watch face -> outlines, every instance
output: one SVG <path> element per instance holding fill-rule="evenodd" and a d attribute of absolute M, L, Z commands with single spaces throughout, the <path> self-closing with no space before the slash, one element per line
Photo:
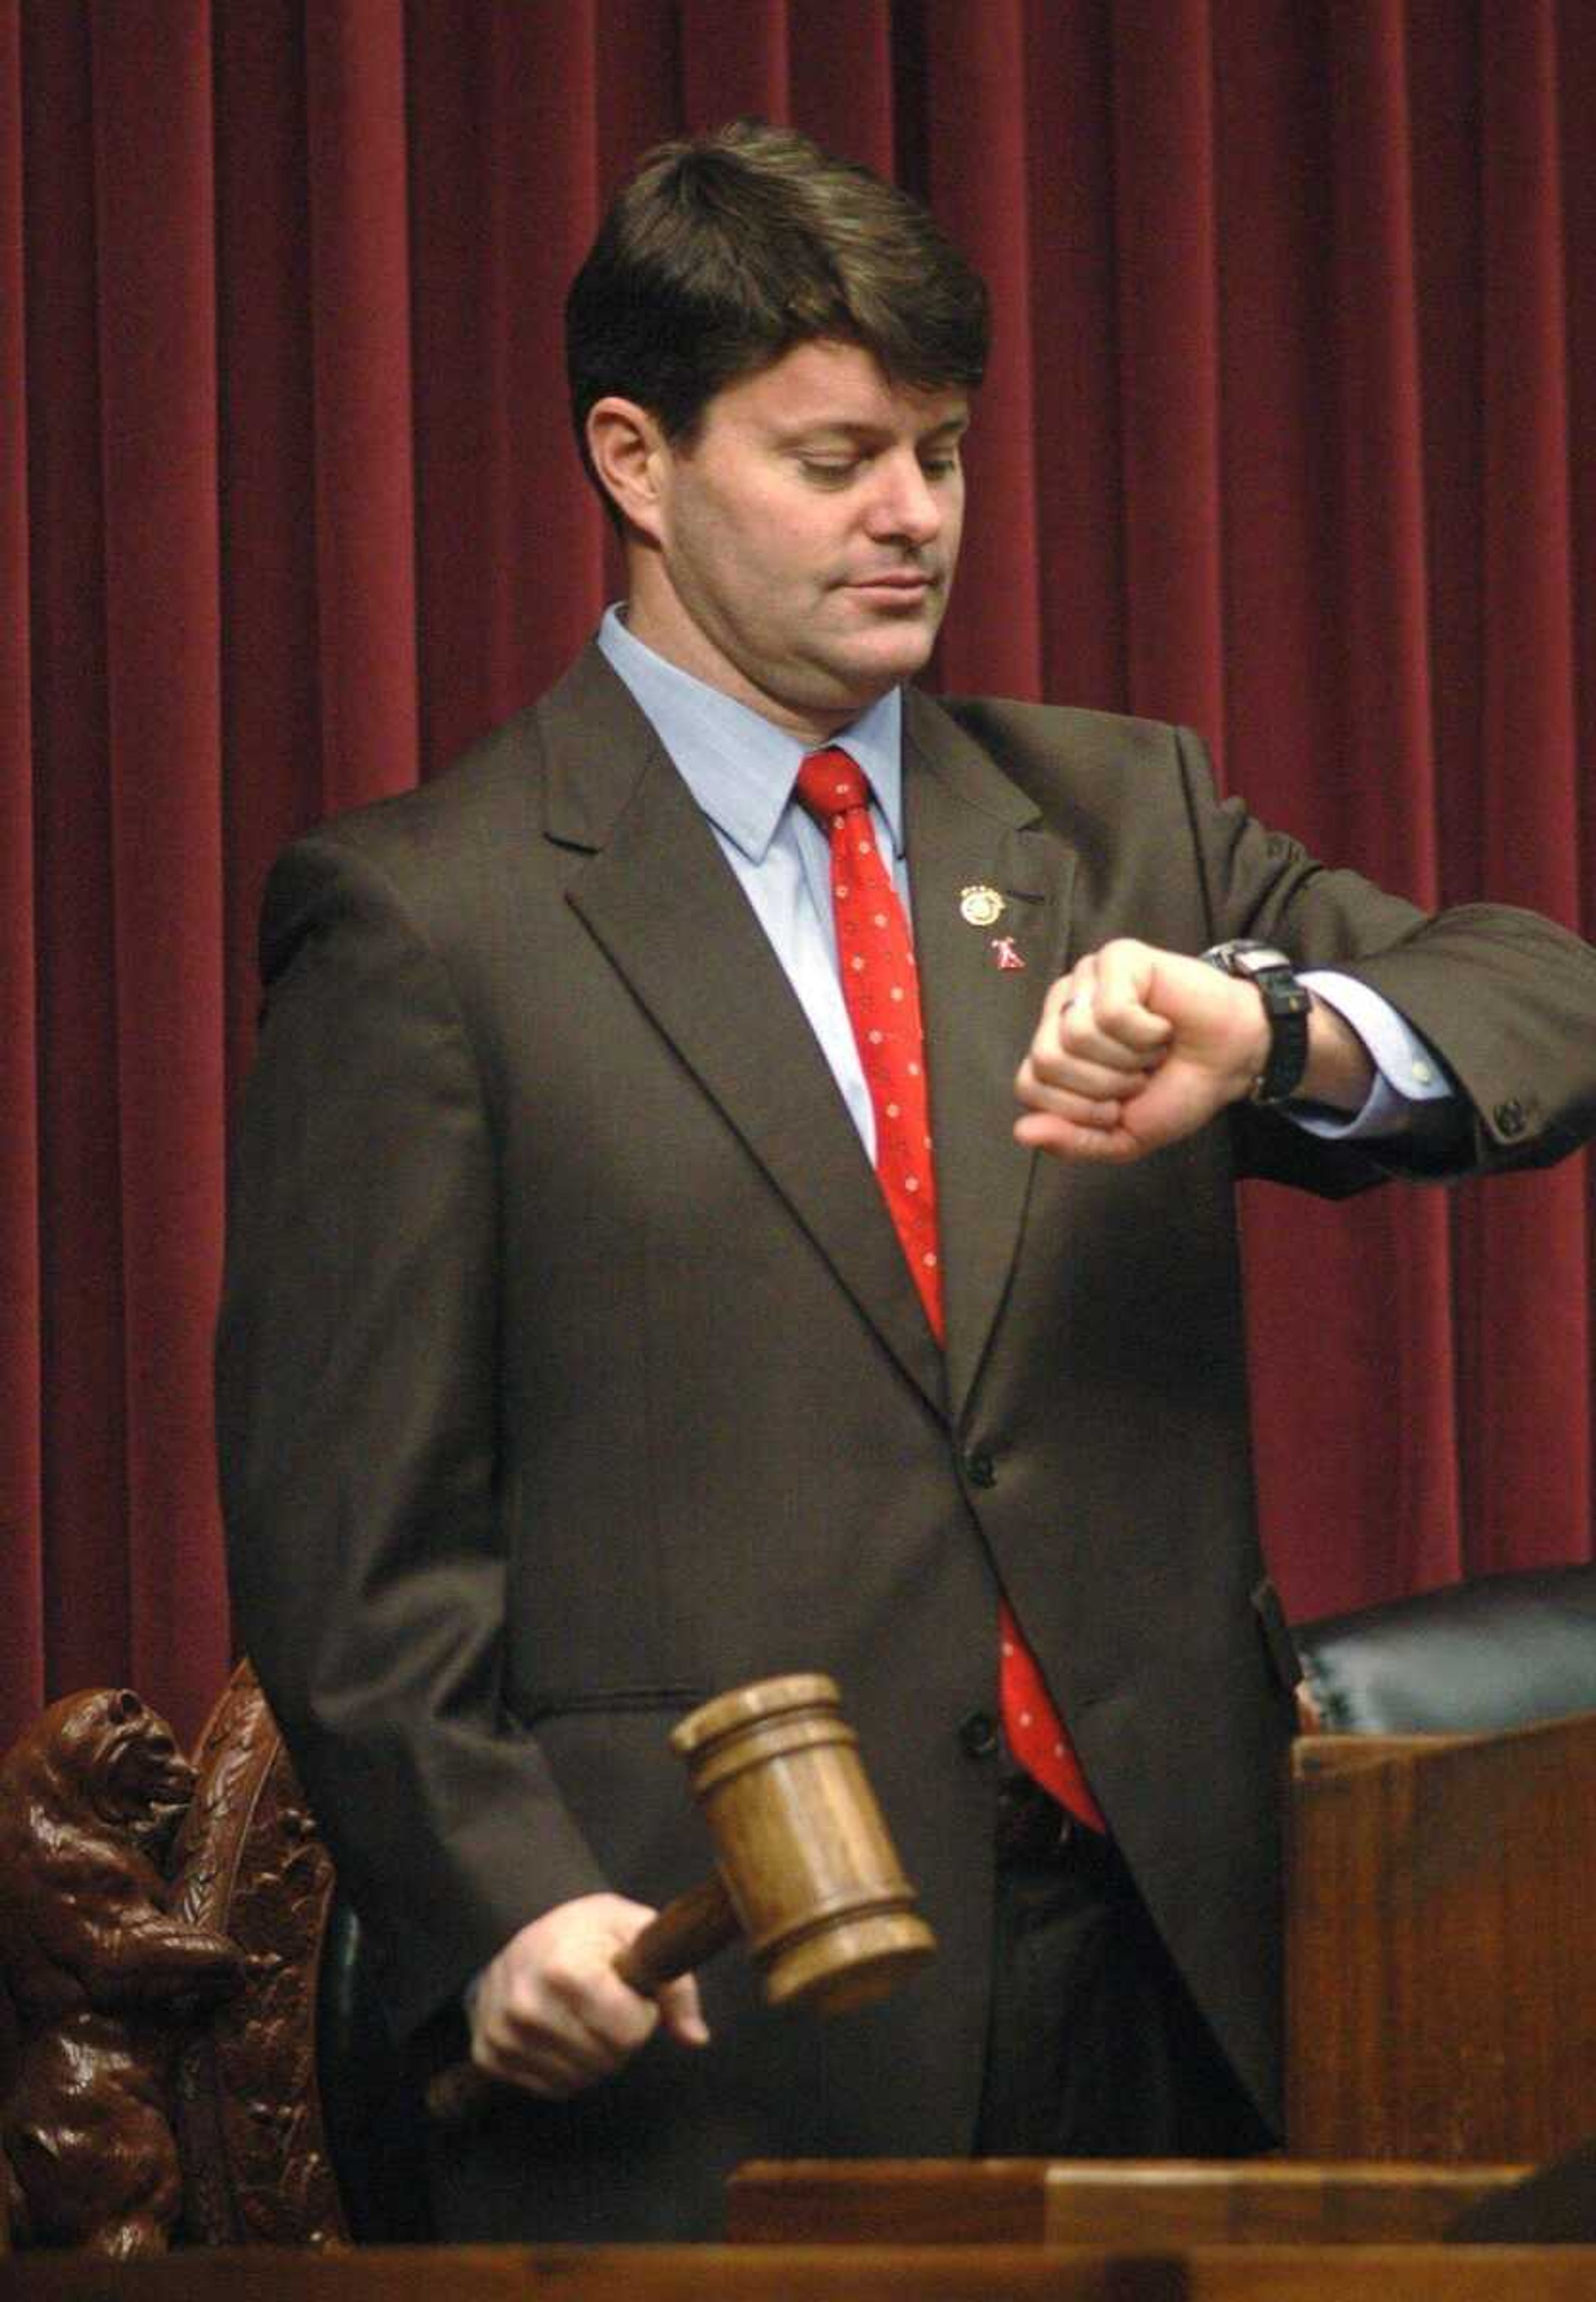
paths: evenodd
<path fill-rule="evenodd" d="M 1219 943 L 1200 954 L 1207 962 L 1226 973 L 1252 979 L 1271 972 L 1291 972 L 1292 963 L 1287 955 L 1275 947 L 1256 940 L 1243 938 Z"/>
<path fill-rule="evenodd" d="M 1259 945 L 1239 950 L 1236 955 L 1236 963 L 1240 971 L 1252 978 L 1291 970 L 1291 962 L 1284 954 L 1273 947 Z"/>

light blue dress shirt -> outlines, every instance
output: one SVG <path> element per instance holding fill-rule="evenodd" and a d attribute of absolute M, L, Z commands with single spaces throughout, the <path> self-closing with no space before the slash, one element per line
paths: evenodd
<path fill-rule="evenodd" d="M 873 1165 L 876 1126 L 838 977 L 829 882 L 829 843 L 824 832 L 791 797 L 798 769 L 811 746 L 782 731 L 749 707 L 671 663 L 634 637 L 616 605 L 607 610 L 597 638 L 601 650 L 643 711 L 704 814 L 811 1022 Z M 1440 1059 L 1383 998 L 1353 978 L 1315 970 L 1301 979 L 1347 1021 L 1365 1044 L 1377 1076 L 1363 1110 L 1343 1121 L 1317 1113 L 1289 1113 L 1298 1122 L 1321 1137 L 1339 1139 L 1400 1132 L 1407 1103 L 1447 1096 L 1452 1086 Z M 894 689 L 835 737 L 869 777 L 878 849 L 891 858 L 895 882 L 907 910 L 909 892 L 903 839 L 901 691 Z"/>

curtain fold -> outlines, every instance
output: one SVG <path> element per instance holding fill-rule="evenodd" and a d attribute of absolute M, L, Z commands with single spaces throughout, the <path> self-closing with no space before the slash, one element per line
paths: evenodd
<path fill-rule="evenodd" d="M 418 770 L 406 78 L 403 13 L 396 0 L 322 0 L 307 13 L 307 149 L 315 469 L 314 529 L 317 549 L 318 656 L 323 794 L 330 809 L 351 805 L 413 786 Z"/>
<path fill-rule="evenodd" d="M 1289 310 L 1296 266 L 1317 273 L 1292 476 L 1276 475 L 1280 515 L 1260 491 L 1246 499 L 1249 437 L 1280 438 L 1280 414 L 1266 406 L 1268 338 L 1249 345 L 1230 378 L 1248 399 L 1248 429 L 1229 428 L 1225 488 L 1235 548 L 1267 555 L 1250 574 L 1248 615 L 1271 619 L 1270 584 L 1292 585 L 1289 654 L 1253 667 L 1262 689 L 1231 710 L 1238 756 L 1259 710 L 1291 733 L 1295 756 L 1281 760 L 1281 817 L 1318 852 L 1357 864 L 1424 903 L 1439 902 L 1423 472 L 1424 395 L 1417 338 L 1419 267 L 1413 214 L 1407 61 L 1401 6 L 1379 4 L 1327 13 L 1298 56 L 1292 104 L 1273 107 L 1277 127 L 1301 107 L 1312 122 L 1317 167 L 1311 199 L 1268 283 L 1278 311 Z M 1313 1575 L 1328 1595 L 1383 1586 L 1391 1530 L 1400 1528 L 1406 1575 L 1418 1582 L 1444 1579 L 1463 1567 L 1448 1208 L 1432 1194 L 1375 1202 L 1355 1221 L 1322 1206 L 1283 1219 L 1274 1206 L 1248 1206 L 1247 1224 L 1262 1490 L 1267 1526 L 1288 1558 L 1307 1523 L 1339 1531 L 1340 1561 L 1322 1533 Z M 1287 1348 L 1275 1307 L 1290 1301 L 1348 1308 L 1299 1322 Z M 1312 697 L 1311 718 L 1294 710 L 1289 668 Z M 1278 8 L 1259 48 L 1278 53 L 1284 20 Z M 1289 548 L 1281 549 L 1281 517 L 1296 524 Z M 1306 1440 L 1306 1481 L 1293 1447 Z M 1367 1443 L 1396 1430 L 1397 1448 Z M 1267 181 L 1251 188 L 1267 204 Z"/>
<path fill-rule="evenodd" d="M 1481 885 L 1558 916 L 1576 916 L 1581 900 L 1581 765 L 1576 678 L 1567 298 L 1575 282 L 1562 200 L 1567 165 L 1558 107 L 1558 11 L 1547 0 L 1510 8 L 1499 2 L 1483 11 L 1481 63 L 1483 109 L 1482 294 L 1483 309 L 1483 614 Z M 1589 1205 L 1575 1171 L 1466 1206 L 1466 1282 L 1494 1312 L 1471 1336 L 1473 1394 L 1494 1402 L 1466 1432 L 1469 1490 L 1482 1503 L 1482 1537 L 1501 1556 L 1517 1551 L 1512 1528 L 1521 1512 L 1550 1556 L 1592 1522 Z"/>
<path fill-rule="evenodd" d="M 1179 718 L 1205 730 L 1222 759 L 1226 750 L 1216 170 L 1213 41 L 1209 0 L 1131 0 L 1115 13 L 1114 114 L 1121 435 L 1121 498 L 1127 545 L 1129 703 L 1149 716 Z M 1169 70 L 1172 50 L 1182 58 L 1182 70 Z"/>
<path fill-rule="evenodd" d="M 580 0 L 555 10 L 509 0 L 0 0 L 0 1285 L 8 1315 L 0 1375 L 0 1736 L 65 1687 L 127 1677 L 192 1732 L 228 1665 L 228 1637 L 211 1458 L 208 1352 L 220 1255 L 227 1113 L 248 1062 L 257 996 L 253 924 L 271 856 L 305 824 L 425 776 L 557 675 L 618 586 L 617 554 L 569 441 L 560 346 L 562 298 L 613 183 L 649 143 L 747 111 L 788 120 L 925 194 L 994 284 L 997 344 L 973 436 L 967 556 L 938 658 L 944 683 L 1186 719 L 1259 814 L 1424 902 L 1506 898 L 1596 927 L 1596 801 L 1588 768 L 1596 670 L 1596 469 L 1577 445 L 1596 432 L 1596 10 L 1588 0 Z M 1324 1206 L 1261 1188 L 1245 1202 L 1262 1518 L 1289 1608 L 1306 1615 L 1491 1568 L 1592 1555 L 1592 1186 L 1584 1157 L 1546 1175 Z"/>
<path fill-rule="evenodd" d="M 15 4 L 0 0 L 0 466 L 7 483 L 0 488 L 0 694 L 12 700 L 0 720 L 0 1107 L 8 1116 L 0 1135 L 0 1301 L 8 1306 L 4 1348 L 0 1353 L 0 1618 L 13 1625 L 15 1717 L 37 1708 L 43 1697 L 42 1476 L 38 1407 L 42 1373 L 41 1293 L 38 1221 L 40 1172 L 37 1100 L 38 981 L 36 960 L 31 683 L 26 615 L 29 587 L 29 505 L 24 402 L 26 375 L 20 23 Z"/>
<path fill-rule="evenodd" d="M 330 809 L 322 765 L 310 249 L 307 98 L 301 14 L 294 0 L 260 0 L 248 8 L 223 7 L 214 17 L 214 68 L 219 526 L 223 541 L 220 609 L 223 740 L 223 805 L 227 1069 L 230 1094 L 236 1093 L 250 1056 L 258 994 L 254 914 L 269 861 L 296 829 Z"/>
<path fill-rule="evenodd" d="M 210 55 L 191 12 L 175 13 L 160 0 L 130 0 L 97 19 L 90 63 L 104 531 L 106 735 L 113 1103 L 119 1164 L 127 1598 L 130 1643 L 155 1684 L 178 1677 L 190 1642 L 214 1648 L 225 1624 L 221 1572 L 213 1544 L 192 1540 L 213 1525 L 212 1478 L 193 1430 L 194 1402 L 204 1400 L 223 1227 L 223 1074 L 217 437 Z"/>
<path fill-rule="evenodd" d="M 992 0 L 979 12 L 962 11 L 954 0 L 933 0 L 927 11 L 928 181 L 923 189 L 942 223 L 986 277 L 992 295 L 995 341 L 976 425 L 966 451 L 970 497 L 979 515 L 967 522 L 959 582 L 941 643 L 940 673 L 950 690 L 1037 695 L 1041 684 L 1040 602 L 1043 583 L 1037 511 L 1030 222 L 1025 185 L 1025 89 L 1029 45 L 1023 0 Z"/>
<path fill-rule="evenodd" d="M 591 630 L 605 598 L 602 514 L 588 489 L 573 482 L 564 411 L 561 326 L 565 289 L 595 230 L 601 207 L 600 12 L 589 4 L 567 10 L 567 39 L 552 52 L 538 11 L 481 13 L 461 30 L 443 11 L 417 11 L 412 19 L 411 73 L 428 100 L 416 110 L 412 172 L 422 756 L 434 767 L 548 685 Z"/>

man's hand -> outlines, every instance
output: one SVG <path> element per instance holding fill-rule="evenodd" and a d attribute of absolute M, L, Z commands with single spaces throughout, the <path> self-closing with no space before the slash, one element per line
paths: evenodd
<path fill-rule="evenodd" d="M 1197 1131 L 1228 1105 L 1247 1095 L 1268 1057 L 1269 1027 L 1259 991 L 1200 960 L 1159 950 L 1133 939 L 1116 939 L 1084 959 L 1046 992 L 1037 1031 L 1017 1076 L 1016 1089 L 1026 1113 L 1014 1125 L 1018 1141 L 1063 1158 L 1124 1164 Z"/>
<path fill-rule="evenodd" d="M 568 2097 L 616 2071 L 650 2037 L 659 2022 L 683 2046 L 701 2046 L 708 2042 L 696 1981 L 689 1975 L 663 1985 L 654 1999 L 636 1994 L 614 1973 L 612 1961 L 655 1914 L 651 1909 L 620 1896 L 601 1892 L 560 1904 L 518 1931 L 483 1970 L 473 1996 L 470 2019 L 472 2062 L 488 2074 L 551 2099 Z"/>
<path fill-rule="evenodd" d="M 1033 1043 L 1016 1077 L 1016 1095 L 1027 1109 L 1014 1127 L 1018 1141 L 1061 1157 L 1122 1164 L 1197 1131 L 1230 1104 L 1247 1096 L 1268 1059 L 1271 1027 L 1257 987 L 1197 958 L 1172 954 L 1126 937 L 1106 944 L 1049 987 Z M 1305 1100 L 1351 1113 L 1363 1109 L 1374 1078 L 1373 1062 L 1361 1038 L 1332 1006 L 1315 997 L 1309 1014 L 1307 1064 L 1297 1094 Z"/>

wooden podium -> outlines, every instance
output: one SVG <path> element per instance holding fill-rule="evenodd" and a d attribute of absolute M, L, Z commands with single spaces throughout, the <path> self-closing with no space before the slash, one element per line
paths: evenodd
<path fill-rule="evenodd" d="M 1463 1736 L 1306 1736 L 1293 1746 L 1288 1853 L 1288 2150 L 1292 2158 L 1543 2163 L 1596 2134 L 1596 1713 L 1496 1735 Z"/>

